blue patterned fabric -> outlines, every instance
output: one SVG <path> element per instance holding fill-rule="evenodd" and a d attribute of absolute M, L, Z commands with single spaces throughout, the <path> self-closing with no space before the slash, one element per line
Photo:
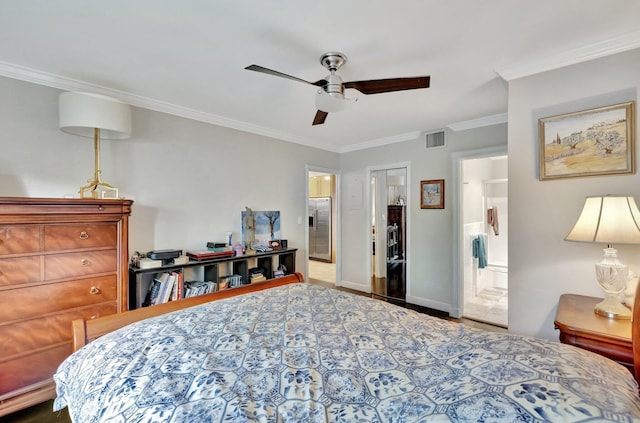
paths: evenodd
<path fill-rule="evenodd" d="M 58 410 L 68 405 L 73 422 L 472 422 L 605 421 L 630 422 L 640 418 L 640 402 L 635 381 L 626 368 L 599 356 L 568 345 L 502 333 L 486 332 L 405 309 L 378 300 L 308 284 L 294 284 L 197 306 L 130 325 L 90 343 L 63 362 L 56 373 L 57 395 L 53 409 Z"/>

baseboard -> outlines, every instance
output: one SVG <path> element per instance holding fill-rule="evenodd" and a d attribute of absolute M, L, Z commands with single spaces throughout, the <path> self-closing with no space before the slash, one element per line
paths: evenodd
<path fill-rule="evenodd" d="M 338 286 L 346 288 L 364 292 L 365 293 L 371 293 L 371 287 L 369 286 L 357 283 L 344 280 L 341 280 Z"/>
<path fill-rule="evenodd" d="M 450 304 L 431 300 L 419 297 L 407 295 L 406 298 L 406 302 L 408 303 L 417 305 L 448 313 L 451 315 L 453 310 Z"/>

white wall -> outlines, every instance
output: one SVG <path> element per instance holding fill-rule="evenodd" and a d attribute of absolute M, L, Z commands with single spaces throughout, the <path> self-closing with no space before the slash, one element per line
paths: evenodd
<path fill-rule="evenodd" d="M 342 285 L 370 292 L 370 282 L 367 278 L 371 249 L 367 242 L 370 224 L 367 218 L 367 198 L 366 193 L 369 188 L 367 169 L 371 167 L 404 163 L 409 165 L 407 192 L 407 219 L 408 223 L 407 244 L 408 261 L 407 302 L 448 311 L 452 303 L 453 275 L 453 221 L 451 189 L 452 171 L 452 154 L 461 151 L 506 144 L 507 126 L 503 124 L 457 132 L 448 131 L 446 148 L 426 150 L 424 138 L 364 150 L 341 154 L 340 158 L 343 184 L 342 221 Z M 445 209 L 420 209 L 420 180 L 445 179 Z"/>
<path fill-rule="evenodd" d="M 246 205 L 255 210 L 281 210 L 281 236 L 289 241 L 289 246 L 298 248 L 296 269 L 304 273 L 306 252 L 304 246 L 306 227 L 305 164 L 326 168 L 338 168 L 338 154 L 138 108 L 133 108 L 133 137 L 127 140 L 103 140 L 101 152 L 102 179 L 120 188 L 120 194 L 135 201 L 130 222 L 129 250 L 145 252 L 154 249 L 205 249 L 207 241 L 225 241 L 225 231 L 233 230 L 233 242 L 240 242 L 241 224 L 240 214 Z M 0 196 L 61 197 L 68 195 L 78 196 L 77 191 L 93 174 L 94 158 L 92 139 L 70 135 L 58 129 L 57 114 L 58 90 L 7 78 L 0 77 L 0 126 L 3 130 L 0 146 Z"/>
<path fill-rule="evenodd" d="M 640 175 L 590 177 L 545 181 L 538 180 L 537 119 L 544 117 L 632 100 L 636 102 L 636 122 L 638 122 L 638 87 L 640 83 L 640 49 L 509 82 L 508 126 L 509 174 L 509 329 L 513 332 L 534 335 L 556 340 L 558 335 L 553 326 L 558 298 L 563 292 L 602 297 L 602 292 L 595 279 L 594 266 L 602 257 L 602 245 L 567 242 L 563 240 L 577 219 L 587 195 L 630 194 L 640 201 Z M 640 269 L 640 246 L 619 246 L 620 259 L 638 274 Z M 636 124 L 636 143 L 639 138 Z"/>

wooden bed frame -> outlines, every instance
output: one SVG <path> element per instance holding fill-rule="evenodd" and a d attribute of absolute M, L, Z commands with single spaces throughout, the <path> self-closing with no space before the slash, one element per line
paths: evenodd
<path fill-rule="evenodd" d="M 185 308 L 204 303 L 247 293 L 266 289 L 287 284 L 304 282 L 303 274 L 298 272 L 283 277 L 255 283 L 200 296 L 143 308 L 90 320 L 76 320 L 72 321 L 73 339 L 73 350 L 75 351 L 95 339 L 110 332 L 137 321 Z M 633 359 L 634 363 L 640 363 L 640 292 L 635 298 L 633 312 L 632 339 Z M 640 365 L 634 365 L 634 376 L 640 383 Z"/>
<path fill-rule="evenodd" d="M 208 302 L 213 301 L 293 283 L 299 283 L 305 280 L 301 273 L 297 272 L 283 277 L 267 280 L 190 298 L 142 308 L 89 320 L 80 319 L 72 321 L 73 343 L 73 352 L 97 338 L 129 324 L 137 321 Z"/>

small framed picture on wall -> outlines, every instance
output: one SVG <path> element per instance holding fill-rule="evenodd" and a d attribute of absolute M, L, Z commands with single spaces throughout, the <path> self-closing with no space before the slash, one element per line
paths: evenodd
<path fill-rule="evenodd" d="M 425 180 L 420 182 L 420 187 L 421 209 L 444 209 L 444 200 L 445 196 L 444 187 L 444 179 L 440 179 L 436 180 Z"/>

